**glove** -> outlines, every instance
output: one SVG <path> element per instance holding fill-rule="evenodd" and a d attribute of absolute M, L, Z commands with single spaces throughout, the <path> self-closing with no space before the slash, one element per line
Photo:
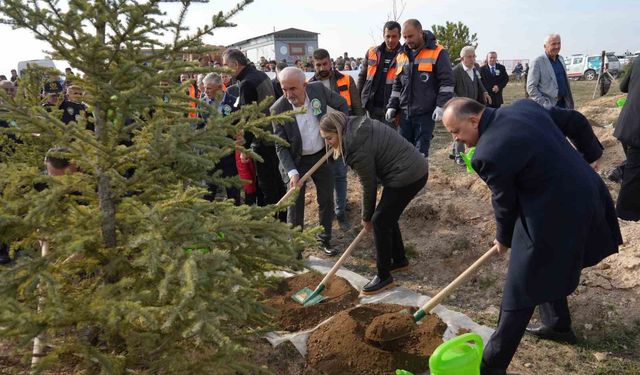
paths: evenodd
<path fill-rule="evenodd" d="M 443 110 L 441 107 L 437 106 L 434 111 L 432 115 L 432 119 L 437 122 L 442 121 L 443 114 Z"/>
<path fill-rule="evenodd" d="M 394 118 L 396 114 L 396 109 L 390 108 L 388 109 L 387 110 L 385 116 L 385 120 L 389 122 L 391 122 Z"/>

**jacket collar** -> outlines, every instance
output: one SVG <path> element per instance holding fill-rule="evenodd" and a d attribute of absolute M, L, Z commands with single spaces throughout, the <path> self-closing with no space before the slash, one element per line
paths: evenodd
<path fill-rule="evenodd" d="M 435 49 L 437 44 L 435 35 L 430 31 L 426 30 L 425 32 L 423 29 L 423 38 L 425 42 L 423 46 L 419 49 L 415 51 L 415 54 L 419 53 L 422 49 Z M 401 47 L 403 52 L 409 53 L 411 50 L 406 43 Z"/>
<path fill-rule="evenodd" d="M 478 127 L 479 133 L 479 137 L 481 137 L 486 131 L 493 120 L 495 116 L 497 109 L 489 107 L 485 107 L 485 108 L 481 116 L 480 122 Z"/>
<path fill-rule="evenodd" d="M 385 52 L 386 48 L 386 46 L 385 42 L 382 42 L 376 49 L 379 55 Z M 392 51 L 397 54 L 399 51 L 403 49 L 403 45 L 400 43 L 399 42 L 395 50 Z"/>
<path fill-rule="evenodd" d="M 336 81 L 343 77 L 344 75 L 337 70 L 336 69 L 332 69 L 332 75 L 330 75 L 327 79 L 335 78 Z M 316 72 L 314 75 L 314 76 L 309 79 L 309 82 L 321 81 Z"/>
<path fill-rule="evenodd" d="M 244 67 L 241 72 L 237 75 L 236 80 L 239 81 L 243 80 L 247 75 L 253 71 L 256 71 L 256 68 L 252 65 L 248 65 Z"/>

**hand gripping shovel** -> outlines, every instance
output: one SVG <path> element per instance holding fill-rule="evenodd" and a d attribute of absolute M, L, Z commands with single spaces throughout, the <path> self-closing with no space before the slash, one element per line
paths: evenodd
<path fill-rule="evenodd" d="M 363 228 L 335 264 L 318 285 L 313 292 L 310 288 L 306 287 L 292 295 L 292 299 L 306 307 L 312 305 L 319 303 L 326 298 L 320 294 L 324 290 L 331 279 L 366 233 L 366 230 Z"/>
<path fill-rule="evenodd" d="M 477 260 L 453 281 L 428 301 L 418 310 L 412 316 L 406 313 L 406 310 L 394 313 L 383 314 L 373 319 L 371 323 L 365 332 L 365 337 L 368 341 L 383 344 L 400 339 L 411 334 L 415 327 L 415 323 L 423 318 L 445 298 L 449 295 L 481 266 L 498 251 L 497 245 L 495 245 Z M 393 321 L 395 323 L 390 325 L 388 323 Z"/>
<path fill-rule="evenodd" d="M 334 153 L 330 150 L 319 160 L 314 164 L 310 170 L 306 172 L 298 182 L 303 183 L 312 176 L 315 171 L 320 168 L 323 163 Z M 296 187 L 288 190 L 286 194 L 275 204 L 279 205 L 284 202 L 294 194 L 299 188 Z"/>

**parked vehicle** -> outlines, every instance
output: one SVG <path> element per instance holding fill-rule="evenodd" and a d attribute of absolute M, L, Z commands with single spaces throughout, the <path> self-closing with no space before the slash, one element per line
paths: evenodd
<path fill-rule="evenodd" d="M 56 66 L 53 60 L 47 59 L 38 59 L 34 60 L 20 61 L 18 64 L 17 70 L 20 75 L 22 75 L 23 70 L 24 70 L 30 65 L 36 65 L 41 66 L 47 68 L 51 68 L 55 69 L 57 67 Z"/>
<path fill-rule="evenodd" d="M 601 55 L 573 55 L 565 58 L 565 63 L 567 70 L 567 74 L 569 78 L 591 80 L 596 79 L 600 71 L 601 65 Z M 622 67 L 617 57 L 613 54 L 605 54 L 605 67 L 612 76 L 616 77 Z"/>

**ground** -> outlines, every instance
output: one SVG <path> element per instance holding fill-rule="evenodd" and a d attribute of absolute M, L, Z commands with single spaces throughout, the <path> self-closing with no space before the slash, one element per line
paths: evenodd
<path fill-rule="evenodd" d="M 584 271 L 581 283 L 576 292 L 569 298 L 574 328 L 580 339 L 577 346 L 561 345 L 525 337 L 509 370 L 519 374 L 640 374 L 640 368 L 640 261 L 640 223 L 620 222 L 625 242 L 618 253 L 595 267 Z M 397 282 L 420 293 L 434 295 L 488 249 L 494 237 L 495 226 L 490 201 L 490 192 L 476 175 L 469 175 L 447 157 L 452 138 L 439 123 L 436 128 L 431 150 L 429 179 L 425 193 L 414 199 L 401 218 L 401 227 L 412 267 L 410 272 L 398 276 Z M 448 308 L 462 312 L 479 323 L 495 328 L 498 315 L 502 287 L 507 267 L 507 257 L 497 256 L 481 268 L 478 273 L 443 302 Z M 623 159 L 622 150 L 607 126 L 615 121 L 619 110 L 615 108 L 615 100 L 621 96 L 615 85 L 609 95 L 592 101 L 595 82 L 571 82 L 578 109 L 591 119 L 596 133 L 606 148 L 600 166 L 603 176 Z M 291 344 L 284 344 L 274 349 L 262 339 L 256 338 L 252 342 L 252 361 L 269 369 L 275 374 L 316 375 L 320 373 L 308 366 Z M 360 189 L 357 179 L 349 174 L 349 217 L 353 225 L 350 231 L 341 231 L 335 224 L 333 245 L 344 250 L 360 230 Z M 344 266 L 367 277 L 373 276 L 375 269 L 373 244 L 370 237 L 359 245 Z M 6 343 L 0 342 L 0 374 L 26 373 L 27 369 L 18 358 L 8 355 Z M 317 225 L 317 209 L 314 190 L 310 188 L 307 193 L 307 224 Z M 524 96 L 524 82 L 508 84 L 504 94 L 507 104 Z M 615 200 L 619 186 L 605 180 Z M 308 249 L 304 254 L 325 257 L 318 249 Z"/>
<path fill-rule="evenodd" d="M 573 318 L 573 326 L 581 341 L 577 346 L 560 345 L 526 337 L 521 344 L 509 371 L 522 374 L 640 374 L 640 314 L 640 231 L 640 223 L 620 222 L 625 242 L 619 254 L 612 256 L 596 267 L 584 271 L 581 284 L 569 299 Z M 447 158 L 452 138 L 439 123 L 436 128 L 431 148 L 430 171 L 426 192 L 414 199 L 401 218 L 401 228 L 412 266 L 410 271 L 396 278 L 398 283 L 424 294 L 433 295 L 445 286 L 490 247 L 495 234 L 495 227 L 489 191 L 477 175 L 471 175 Z M 447 307 L 464 313 L 480 323 L 494 328 L 497 321 L 503 284 L 509 257 L 498 256 L 483 267 L 477 274 L 444 301 Z M 592 122 L 595 131 L 606 149 L 599 165 L 603 176 L 625 158 L 609 127 L 603 128 L 615 121 L 619 112 L 614 102 L 621 95 L 615 86 L 606 97 L 592 100 L 595 82 L 576 81 L 571 83 L 577 106 Z M 334 244 L 341 249 L 345 249 L 359 231 L 360 189 L 356 176 L 349 174 L 349 216 L 354 228 L 345 232 L 334 226 Z M 370 237 L 360 243 L 345 267 L 371 278 L 375 271 L 374 247 Z M 524 82 L 517 82 L 506 86 L 505 97 L 507 104 L 524 96 Z M 317 223 L 317 210 L 312 188 L 307 195 L 307 223 Z M 620 186 L 605 179 L 614 199 Z M 325 257 L 320 251 L 311 249 L 305 254 Z"/>

